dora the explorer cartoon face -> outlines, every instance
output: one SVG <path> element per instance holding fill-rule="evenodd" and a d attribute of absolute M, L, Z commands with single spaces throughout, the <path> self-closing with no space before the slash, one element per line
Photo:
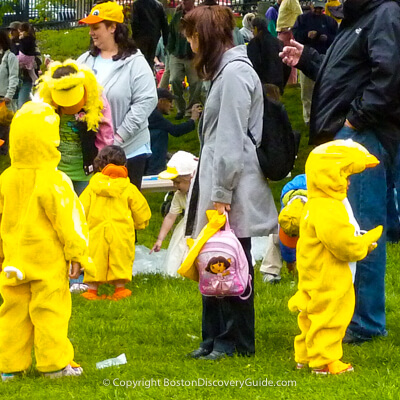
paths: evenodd
<path fill-rule="evenodd" d="M 224 275 L 230 274 L 229 273 L 229 271 L 225 272 L 231 265 L 231 259 L 226 259 L 225 257 L 219 256 L 218 257 L 214 257 L 210 259 L 205 270 L 214 274 L 218 274 L 226 272 L 225 273 Z"/>

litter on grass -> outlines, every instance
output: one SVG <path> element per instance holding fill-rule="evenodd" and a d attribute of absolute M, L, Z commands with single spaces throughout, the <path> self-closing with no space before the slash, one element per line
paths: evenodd
<path fill-rule="evenodd" d="M 117 357 L 109 359 L 96 363 L 96 367 L 97 369 L 101 369 L 113 366 L 122 365 L 127 363 L 125 352 Z"/>

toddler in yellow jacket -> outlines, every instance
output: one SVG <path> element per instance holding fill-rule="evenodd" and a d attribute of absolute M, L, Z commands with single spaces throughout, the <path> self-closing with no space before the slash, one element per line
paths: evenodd
<path fill-rule="evenodd" d="M 94 276 L 85 273 L 84 282 L 89 285 L 89 290 L 81 295 L 89 300 L 97 300 L 105 297 L 98 296 L 98 286 L 102 283 L 109 283 L 115 285 L 115 292 L 109 299 L 118 300 L 130 296 L 132 292 L 124 286 L 132 279 L 132 266 L 135 254 L 135 230 L 145 229 L 152 214 L 145 198 L 134 185 L 130 183 L 127 170 L 125 153 L 119 146 L 111 145 L 103 148 L 95 160 L 95 169 L 102 172 L 96 173 L 91 179 L 88 186 L 80 196 L 86 215 L 89 228 L 89 253 L 95 264 L 96 272 Z"/>
<path fill-rule="evenodd" d="M 72 279 L 79 276 L 81 266 L 90 272 L 91 264 L 88 255 L 88 231 L 82 207 L 72 188 L 71 180 L 57 168 L 60 159 L 59 144 L 59 117 L 49 105 L 42 103 L 27 102 L 16 114 L 11 124 L 9 149 L 12 165 L 0 176 L 0 271 L 0 291 L 3 301 L 0 310 L 0 368 L 3 380 L 13 379 L 19 372 L 26 371 L 32 363 L 31 354 L 33 347 L 35 351 L 37 370 L 52 378 L 71 375 L 81 375 L 82 369 L 73 361 L 74 351 L 68 337 L 68 325 L 71 313 L 71 296 L 69 291 L 68 274 Z"/>
<path fill-rule="evenodd" d="M 304 207 L 300 224 L 300 236 L 297 246 L 297 265 L 299 276 L 298 291 L 289 301 L 289 310 L 299 311 L 298 322 L 301 333 L 295 339 L 295 360 L 299 369 L 308 365 L 317 374 L 337 374 L 354 370 L 351 366 L 340 361 L 343 354 L 342 341 L 354 311 L 355 299 L 352 275 L 355 271 L 355 261 L 361 260 L 376 247 L 376 243 L 382 233 L 382 226 L 378 226 L 362 235 L 347 198 L 348 178 L 351 174 L 360 173 L 365 169 L 375 166 L 380 162 L 362 146 L 351 140 L 336 140 L 317 147 L 310 154 L 305 165 L 308 190 L 308 200 Z"/>

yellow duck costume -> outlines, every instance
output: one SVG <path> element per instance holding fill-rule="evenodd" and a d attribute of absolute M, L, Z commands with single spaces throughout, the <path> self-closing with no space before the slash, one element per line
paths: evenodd
<path fill-rule="evenodd" d="M 98 282 L 100 283 L 118 280 L 132 281 L 132 266 L 135 254 L 135 229 L 140 230 L 146 227 L 151 216 L 151 212 L 147 202 L 136 186 L 130 183 L 126 167 L 109 164 L 100 173 L 96 173 L 91 179 L 88 186 L 80 196 L 87 218 L 90 233 L 89 252 L 96 266 L 96 272 L 95 276 L 85 274 L 84 283 Z"/>
<path fill-rule="evenodd" d="M 0 292 L 4 301 L 0 309 L 0 371 L 5 374 L 27 370 L 31 364 L 31 352 L 34 345 L 38 370 L 45 373 L 60 370 L 69 365 L 76 366 L 73 362 L 74 350 L 67 336 L 71 309 L 68 275 L 70 261 L 76 261 L 89 271 L 91 264 L 88 254 L 88 231 L 82 206 L 72 189 L 70 179 L 56 168 L 61 156 L 57 148 L 59 144 L 59 118 L 48 104 L 28 102 L 16 114 L 11 124 L 9 149 L 12 165 L 0 176 L 0 217 L 1 223 L 0 260 L 2 271 L 0 277 Z"/>
<path fill-rule="evenodd" d="M 382 234 L 382 226 L 377 227 L 362 235 L 357 235 L 357 225 L 347 199 L 348 176 L 375 166 L 380 162 L 362 146 L 350 140 L 336 140 L 317 147 L 310 154 L 305 165 L 308 190 L 308 200 L 304 207 L 300 225 L 300 236 L 297 247 L 297 261 L 299 277 L 298 291 L 289 301 L 288 307 L 292 311 L 300 311 L 297 322 L 302 333 L 295 338 L 295 358 L 299 368 L 307 364 L 316 371 L 334 374 L 352 370 L 351 365 L 342 363 L 342 340 L 354 312 L 355 298 L 351 272 L 349 263 L 363 259 L 376 246 L 376 242 Z"/>

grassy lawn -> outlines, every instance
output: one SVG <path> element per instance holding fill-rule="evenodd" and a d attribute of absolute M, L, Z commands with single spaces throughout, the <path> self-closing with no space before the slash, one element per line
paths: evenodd
<path fill-rule="evenodd" d="M 158 275 L 136 275 L 128 286 L 133 290 L 133 297 L 117 302 L 89 302 L 73 293 L 73 307 L 69 335 L 76 351 L 75 359 L 84 367 L 84 375 L 78 378 L 65 378 L 52 381 L 44 379 L 32 368 L 26 376 L 0 385 L 0 399 L 127 399 L 294 399 L 298 400 L 323 399 L 399 399 L 400 336 L 399 283 L 397 268 L 400 262 L 399 246 L 388 244 L 387 299 L 387 315 L 389 336 L 360 346 L 344 345 L 344 361 L 353 363 L 355 373 L 342 376 L 315 377 L 308 371 L 295 371 L 293 356 L 293 339 L 298 332 L 296 316 L 288 311 L 287 302 L 296 290 L 296 283 L 284 269 L 281 283 L 274 285 L 264 284 L 257 270 L 255 282 L 256 336 L 256 357 L 247 358 L 235 357 L 215 362 L 187 359 L 184 355 L 199 346 L 201 335 L 201 297 L 195 283 L 188 280 L 168 278 Z M 85 50 L 89 41 L 85 29 L 78 29 L 67 34 L 61 32 L 42 32 L 38 34 L 43 53 L 49 53 L 56 59 L 78 56 Z M 284 100 L 294 128 L 302 133 L 301 145 L 293 176 L 304 172 L 304 163 L 310 148 L 307 144 L 307 134 L 302 118 L 299 88 L 290 88 L 285 93 Z M 153 212 L 153 219 L 145 232 L 139 232 L 139 243 L 151 247 L 156 237 L 162 221 L 159 210 L 164 194 L 155 194 L 147 197 Z M 193 132 L 179 139 L 170 138 L 170 151 L 182 149 L 198 153 L 197 133 Z M 126 353 L 127 365 L 96 370 L 96 362 L 117 356 Z M 276 202 L 285 181 L 271 184 Z M 108 294 L 111 288 L 106 286 L 102 290 Z"/>

